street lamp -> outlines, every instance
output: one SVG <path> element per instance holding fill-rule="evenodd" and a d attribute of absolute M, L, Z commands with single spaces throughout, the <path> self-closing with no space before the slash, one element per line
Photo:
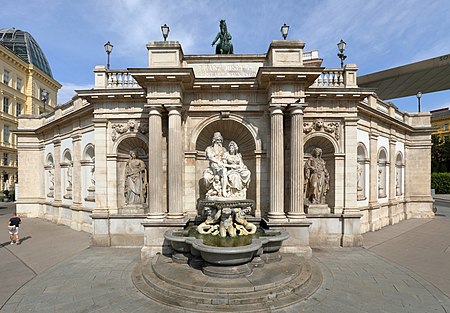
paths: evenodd
<path fill-rule="evenodd" d="M 416 96 L 418 100 L 418 111 L 420 114 L 421 110 L 421 105 L 420 101 L 422 94 L 420 91 L 418 92 L 417 92 Z"/>
<path fill-rule="evenodd" d="M 43 101 L 44 105 L 43 109 L 43 113 L 47 112 L 46 111 L 46 104 L 49 99 L 49 93 L 44 89 L 42 89 L 41 93 L 40 97 L 41 95 L 41 101 Z"/>
<path fill-rule="evenodd" d="M 288 35 L 289 27 L 285 22 L 284 25 L 282 25 L 280 30 L 283 38 L 283 40 L 287 40 L 286 39 Z"/>
<path fill-rule="evenodd" d="M 343 63 L 347 56 L 343 53 L 345 49 L 346 45 L 346 43 L 341 39 L 339 43 L 337 44 L 339 52 L 337 55 L 340 58 L 341 62 L 341 68 L 343 68 Z"/>
<path fill-rule="evenodd" d="M 165 23 L 162 27 L 161 25 L 162 36 L 163 35 L 164 40 L 165 42 L 167 38 L 170 31 L 169 25 L 168 27 Z"/>
<path fill-rule="evenodd" d="M 107 68 L 109 71 L 110 67 L 110 55 L 112 51 L 113 47 L 113 46 L 110 42 L 109 40 L 108 42 L 104 44 L 104 47 L 107 54 Z"/>

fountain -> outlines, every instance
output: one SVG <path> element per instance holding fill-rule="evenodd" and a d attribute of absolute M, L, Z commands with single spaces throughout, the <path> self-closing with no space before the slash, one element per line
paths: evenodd
<path fill-rule="evenodd" d="M 314 292 L 322 284 L 320 271 L 314 263 L 294 254 L 281 256 L 280 251 L 283 241 L 290 237 L 285 229 L 263 229 L 249 221 L 248 217 L 255 205 L 254 201 L 245 197 L 249 186 L 251 173 L 244 164 L 236 143 L 231 140 L 226 150 L 222 145 L 223 139 L 220 133 L 215 132 L 211 144 L 206 150 L 206 156 L 210 163 L 203 176 L 203 182 L 206 192 L 203 198 L 198 203 L 203 220 L 197 225 L 192 224 L 184 229 L 170 229 L 165 232 L 164 238 L 171 248 L 171 253 L 158 255 L 152 258 L 150 264 L 144 264 L 136 268 L 133 274 L 133 282 L 139 290 L 150 298 L 168 305 L 203 312 L 217 311 L 228 312 L 232 310 L 242 312 L 268 312 L 274 308 L 280 308 L 300 301 Z"/>

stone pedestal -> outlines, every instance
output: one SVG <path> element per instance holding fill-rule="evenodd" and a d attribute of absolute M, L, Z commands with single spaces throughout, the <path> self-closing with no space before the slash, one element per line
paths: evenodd
<path fill-rule="evenodd" d="M 343 229 L 342 244 L 343 247 L 357 247 L 363 245 L 363 238 L 361 234 L 360 219 L 363 214 L 342 214 L 342 224 L 343 222 L 342 229 Z"/>
<path fill-rule="evenodd" d="M 89 186 L 87 190 L 88 192 L 87 196 L 85 197 L 85 201 L 93 201 L 91 202 L 95 201 L 95 186 L 91 185 L 92 186 Z"/>
<path fill-rule="evenodd" d="M 326 204 L 309 204 L 311 205 L 307 205 L 307 214 L 328 214 L 330 213 L 330 209 L 328 205 Z"/>
<path fill-rule="evenodd" d="M 289 221 L 275 221 L 267 219 L 263 219 L 262 224 L 266 226 L 271 230 L 280 230 L 278 229 L 286 230 L 289 234 L 289 238 L 283 242 L 280 251 L 282 253 L 291 253 L 298 254 L 306 258 L 312 258 L 312 250 L 309 243 L 309 229 L 312 223 L 304 219 L 297 219 Z"/>
<path fill-rule="evenodd" d="M 129 205 L 125 205 L 121 210 L 120 208 L 120 213 L 125 214 L 145 214 L 146 212 L 147 205 L 137 204 L 127 204 Z"/>
<path fill-rule="evenodd" d="M 180 219 L 147 219 L 147 221 L 143 222 L 142 225 L 144 228 L 144 245 L 141 250 L 141 261 L 145 264 L 154 256 L 158 253 L 163 253 L 161 254 L 167 255 L 171 254 L 172 250 L 170 243 L 166 241 L 164 237 L 164 233 L 168 230 L 173 229 L 182 229 L 186 226 L 189 221 L 187 217 Z"/>

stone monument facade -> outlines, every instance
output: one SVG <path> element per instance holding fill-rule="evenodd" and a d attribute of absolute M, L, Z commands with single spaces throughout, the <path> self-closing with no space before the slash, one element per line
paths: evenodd
<path fill-rule="evenodd" d="M 254 225 L 276 230 L 286 230 L 290 235 L 280 250 L 311 256 L 311 247 L 362 245 L 362 234 L 413 217 L 433 217 L 430 189 L 430 164 L 431 130 L 428 112 L 406 113 L 378 99 L 373 90 L 357 87 L 357 66 L 349 63 L 343 68 L 323 68 L 317 51 L 304 51 L 304 42 L 295 39 L 271 42 L 265 55 L 184 55 L 181 45 L 173 41 L 148 43 L 148 67 L 110 70 L 101 65 L 94 68 L 95 86 L 90 90 L 80 90 L 73 100 L 46 116 L 20 116 L 17 130 L 19 157 L 19 197 L 16 210 L 21 216 L 41 217 L 92 233 L 93 243 L 99 246 L 141 246 L 143 259 L 170 248 L 165 244 L 163 235 L 167 230 L 184 228 L 187 223 L 197 221 L 202 212 L 201 201 L 249 201 L 247 206 L 226 205 L 222 215 L 217 217 L 214 207 L 206 214 L 211 221 L 221 220 L 223 233 L 237 232 L 226 226 L 244 216 Z M 253 232 L 253 226 L 240 222 L 244 231 Z"/>

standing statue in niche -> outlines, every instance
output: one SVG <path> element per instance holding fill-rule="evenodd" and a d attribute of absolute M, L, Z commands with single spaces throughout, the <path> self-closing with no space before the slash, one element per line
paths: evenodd
<path fill-rule="evenodd" d="M 145 165 L 143 161 L 137 158 L 136 153 L 133 149 L 130 153 L 130 157 L 126 164 L 125 173 L 125 190 L 124 195 L 126 204 L 145 204 L 147 197 L 147 171 Z"/>
<path fill-rule="evenodd" d="M 49 191 L 47 195 L 49 197 L 54 197 L 54 188 L 55 184 L 54 173 L 54 168 L 53 163 L 48 171 L 49 181 Z"/>
<path fill-rule="evenodd" d="M 322 150 L 319 148 L 315 148 L 312 152 L 310 158 L 306 161 L 304 170 L 305 172 L 305 197 L 309 205 L 310 204 L 325 204 L 326 198 L 327 193 L 329 189 L 329 174 L 326 168 L 325 162 L 322 158 Z"/>
<path fill-rule="evenodd" d="M 225 20 L 221 20 L 220 23 L 220 31 L 215 38 L 212 43 L 212 46 L 214 46 L 218 40 L 219 42 L 216 46 L 216 54 L 233 54 L 233 46 L 231 42 L 232 37 L 230 33 L 229 33 L 227 29 L 227 25 Z"/>

